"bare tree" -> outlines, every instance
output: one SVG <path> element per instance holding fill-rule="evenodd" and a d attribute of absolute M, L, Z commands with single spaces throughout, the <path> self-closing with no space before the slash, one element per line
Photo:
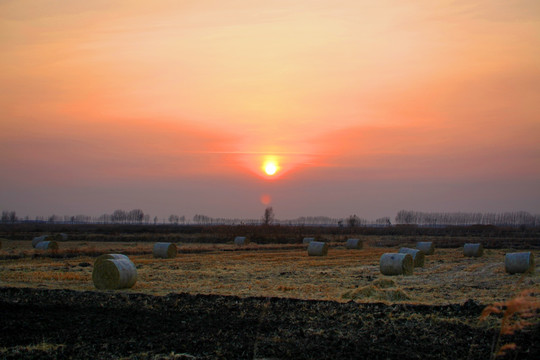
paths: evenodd
<path fill-rule="evenodd" d="M 361 222 L 359 217 L 356 215 L 352 215 L 347 218 L 347 225 L 350 227 L 355 227 L 359 226 Z"/>
<path fill-rule="evenodd" d="M 171 214 L 168 219 L 171 224 L 173 224 L 178 225 L 180 218 L 178 215 L 172 214 Z"/>
<path fill-rule="evenodd" d="M 125 222 L 127 219 L 127 215 L 125 211 L 120 209 L 118 209 L 114 211 L 111 217 L 111 219 L 113 222 L 118 223 Z"/>
<path fill-rule="evenodd" d="M 62 221 L 62 217 L 61 217 L 58 215 L 52 214 L 54 215 L 52 215 L 48 218 L 48 222 L 51 223 L 58 223 Z"/>
<path fill-rule="evenodd" d="M 5 223 L 9 222 L 9 211 L 2 211 L 2 214 L 1 219 L 2 223 Z"/>
<path fill-rule="evenodd" d="M 15 211 L 2 211 L 1 222 L 6 223 L 13 223 L 17 222 L 18 218 Z"/>
<path fill-rule="evenodd" d="M 197 214 L 193 216 L 193 221 L 198 224 L 211 224 L 212 222 L 212 218 L 208 216 L 199 214 Z"/>
<path fill-rule="evenodd" d="M 98 219 L 99 222 L 105 224 L 109 223 L 111 220 L 111 215 L 107 214 L 103 214 L 99 216 Z"/>
<path fill-rule="evenodd" d="M 375 223 L 378 225 L 386 226 L 390 226 L 391 224 L 390 218 L 388 217 L 383 217 L 375 220 Z"/>
<path fill-rule="evenodd" d="M 140 209 L 133 209 L 127 214 L 127 218 L 130 223 L 142 223 L 143 217 L 144 219 L 144 214 L 142 210 Z"/>
<path fill-rule="evenodd" d="M 265 225 L 269 225 L 273 223 L 274 221 L 274 212 L 272 207 L 267 207 L 265 210 L 263 217 L 263 224 Z"/>

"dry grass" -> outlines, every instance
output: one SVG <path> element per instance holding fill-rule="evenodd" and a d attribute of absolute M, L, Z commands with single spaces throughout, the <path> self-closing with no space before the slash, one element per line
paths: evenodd
<path fill-rule="evenodd" d="M 493 358 L 501 355 L 505 355 L 507 351 L 514 350 L 518 347 L 515 343 L 500 344 L 501 335 L 509 335 L 526 328 L 534 326 L 540 322 L 540 298 L 539 300 L 540 291 L 534 289 L 532 290 L 524 290 L 516 297 L 507 301 L 495 303 L 485 308 L 480 318 L 481 321 L 486 321 L 489 316 L 493 314 L 502 316 L 498 325 L 500 330 L 496 342 L 493 347 Z"/>
<path fill-rule="evenodd" d="M 0 254 L 0 286 L 63 288 L 82 290 L 95 290 L 91 280 L 92 266 L 97 255 L 105 253 L 121 253 L 128 254 L 137 267 L 138 281 L 132 289 L 126 291 L 162 295 L 173 292 L 250 296 L 272 296 L 343 301 L 353 300 L 364 302 L 379 301 L 436 304 L 464 302 L 471 298 L 486 304 L 505 301 L 524 289 L 539 289 L 540 277 L 538 273 L 527 276 L 519 283 L 520 275 L 509 275 L 504 272 L 504 255 L 508 250 L 486 250 L 482 258 L 464 258 L 461 248 L 451 249 L 437 249 L 434 255 L 426 257 L 425 268 L 415 268 L 413 276 L 382 276 L 379 271 L 379 259 L 383 253 L 400 249 L 371 247 L 367 246 L 362 250 L 351 251 L 339 246 L 331 246 L 327 257 L 308 257 L 305 245 L 263 245 L 251 244 L 240 249 L 232 244 L 179 244 L 178 257 L 171 259 L 155 259 L 152 255 L 152 243 L 104 243 L 61 242 L 61 251 L 69 252 L 72 256 L 64 258 L 35 257 L 29 241 L 11 241 L 7 240 Z M 8 254 L 23 256 L 18 258 L 9 259 Z"/>
<path fill-rule="evenodd" d="M 391 288 L 396 286 L 396 285 L 395 281 L 390 278 L 382 277 L 373 282 L 373 284 L 379 288 L 383 289 L 386 288 Z"/>
<path fill-rule="evenodd" d="M 45 353 L 58 350 L 58 349 L 66 346 L 63 344 L 51 344 L 44 341 L 40 343 L 32 345 L 24 346 L 4 347 L 0 348 L 0 356 L 12 355 L 17 354 L 24 354 L 38 352 Z"/>
<path fill-rule="evenodd" d="M 410 300 L 410 298 L 408 294 L 400 288 L 398 288 L 396 282 L 390 278 L 382 277 L 374 281 L 369 285 L 359 287 L 354 290 L 345 292 L 342 296 L 343 299 L 350 300 L 359 300 L 363 299 L 368 300 L 373 300 L 395 302 Z"/>

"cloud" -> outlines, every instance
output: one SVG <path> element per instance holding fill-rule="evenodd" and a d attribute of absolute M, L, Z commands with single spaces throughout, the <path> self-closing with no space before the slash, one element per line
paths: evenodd
<path fill-rule="evenodd" d="M 143 179 L 174 178 L 228 173 L 232 170 L 228 168 L 221 151 L 234 149 L 234 135 L 217 132 L 184 122 L 176 123 L 163 121 L 135 119 L 129 120 L 89 121 L 39 121 L 28 119 L 17 126 L 5 126 L 0 137 L 2 144 L 0 148 L 4 155 L 0 160 L 0 166 L 7 170 L 3 172 L 4 179 L 15 184 L 20 181 L 33 184 L 46 182 L 51 183 L 79 184 L 96 182 L 101 183 L 130 180 L 139 181 Z"/>
<path fill-rule="evenodd" d="M 327 167 L 336 168 L 336 173 L 341 173 L 346 177 L 354 177 L 378 179 L 459 180 L 487 180 L 521 177 L 525 179 L 540 179 L 540 170 L 537 165 L 540 160 L 540 150 L 537 140 L 540 129 L 540 124 L 529 121 L 514 122 L 504 116 L 500 118 L 461 118 L 449 120 L 424 121 L 376 126 L 360 126 L 343 129 L 328 133 L 318 138 L 313 142 L 320 143 L 320 153 L 325 155 L 325 163 Z"/>

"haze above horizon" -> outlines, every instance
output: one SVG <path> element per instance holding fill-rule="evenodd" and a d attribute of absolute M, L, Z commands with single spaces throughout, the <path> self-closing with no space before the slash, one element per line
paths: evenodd
<path fill-rule="evenodd" d="M 258 0 L 212 1 L 42 1 L 5 1 L 0 3 L 0 162 L 0 210 L 15 210 L 19 216 L 87 214 L 96 216 L 116 210 L 140 208 L 161 218 L 174 214 L 234 218 L 257 218 L 271 205 L 279 218 L 314 216 L 344 217 L 354 214 L 367 219 L 392 216 L 402 209 L 432 212 L 488 212 L 525 211 L 540 214 L 540 2 L 531 0 L 431 1 L 266 1 Z"/>

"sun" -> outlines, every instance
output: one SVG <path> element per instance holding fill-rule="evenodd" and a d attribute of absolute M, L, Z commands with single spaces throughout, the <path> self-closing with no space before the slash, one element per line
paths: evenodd
<path fill-rule="evenodd" d="M 264 166 L 264 170 L 267 175 L 272 176 L 277 173 L 278 167 L 276 164 L 276 163 L 269 161 L 270 162 L 266 162 Z"/>
<path fill-rule="evenodd" d="M 272 155 L 267 155 L 260 158 L 259 166 L 259 175 L 261 175 L 268 180 L 272 179 L 276 179 L 281 177 L 282 173 L 281 160 L 280 156 Z"/>

